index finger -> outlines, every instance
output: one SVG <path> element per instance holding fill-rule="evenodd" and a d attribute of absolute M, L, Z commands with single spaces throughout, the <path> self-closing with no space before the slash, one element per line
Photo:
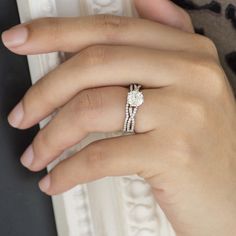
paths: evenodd
<path fill-rule="evenodd" d="M 5 45 L 7 47 L 14 52 L 20 54 L 32 54 L 47 53 L 56 51 L 75 52 L 92 45 L 102 44 L 117 45 L 127 45 L 140 46 L 165 50 L 181 50 L 198 52 L 199 50 L 204 52 L 204 45 L 199 45 L 199 38 L 205 38 L 202 36 L 198 36 L 192 33 L 188 33 L 172 27 L 155 22 L 143 19 L 106 15 L 97 15 L 95 16 L 91 16 L 76 18 L 45 18 L 34 20 L 30 22 L 19 25 L 3 33 L 2 38 Z"/>

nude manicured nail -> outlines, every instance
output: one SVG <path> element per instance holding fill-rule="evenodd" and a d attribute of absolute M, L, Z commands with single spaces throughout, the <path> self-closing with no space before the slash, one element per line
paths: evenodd
<path fill-rule="evenodd" d="M 26 27 L 22 26 L 16 26 L 2 33 L 2 40 L 5 46 L 8 47 L 16 47 L 22 45 L 27 41 L 28 35 L 28 29 Z"/>
<path fill-rule="evenodd" d="M 30 145 L 23 154 L 20 161 L 21 161 L 22 165 L 28 168 L 29 167 L 30 167 L 33 162 L 34 158 L 34 154 L 33 150 L 32 145 Z"/>
<path fill-rule="evenodd" d="M 48 175 L 44 177 L 39 183 L 39 188 L 42 190 L 40 191 L 46 192 L 50 187 L 51 182 L 51 178 L 50 175 Z"/>
<path fill-rule="evenodd" d="M 16 106 L 11 112 L 8 117 L 8 121 L 12 127 L 18 128 L 20 125 L 23 119 L 24 114 L 23 107 L 22 103 L 21 102 L 16 105 Z"/>

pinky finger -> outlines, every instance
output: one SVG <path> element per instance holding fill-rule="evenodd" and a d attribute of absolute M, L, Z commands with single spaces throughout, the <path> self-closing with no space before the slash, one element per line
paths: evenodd
<path fill-rule="evenodd" d="M 50 173 L 39 182 L 39 186 L 42 191 L 50 195 L 58 194 L 66 191 L 77 185 L 99 179 L 108 176 L 116 176 L 138 174 L 142 172 L 145 168 L 145 156 L 148 156 L 146 147 L 145 150 L 145 154 L 141 144 L 148 141 L 149 133 L 146 134 L 141 134 L 124 136 L 97 141 L 89 145 L 74 155 L 58 164 Z"/>

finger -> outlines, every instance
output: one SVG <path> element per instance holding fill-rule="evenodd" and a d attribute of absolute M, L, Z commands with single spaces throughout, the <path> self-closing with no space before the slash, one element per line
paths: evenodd
<path fill-rule="evenodd" d="M 137 10 L 142 18 L 148 19 L 151 20 L 174 27 L 187 32 L 194 32 L 194 30 L 191 19 L 189 15 L 186 11 L 169 0 L 135 0 L 135 3 Z"/>
<path fill-rule="evenodd" d="M 127 45 L 140 46 L 160 49 L 165 50 L 182 50 L 197 51 L 197 42 L 195 34 L 188 34 L 182 31 L 160 24 L 154 22 L 136 18 L 132 18 L 107 15 L 99 15 L 97 16 L 93 16 L 78 18 L 46 18 L 34 20 L 25 24 L 16 26 L 2 34 L 2 38 L 4 45 L 14 52 L 20 54 L 35 54 L 52 52 L 57 51 L 76 52 L 92 45 L 102 44 Z"/>
<path fill-rule="evenodd" d="M 48 194 L 53 195 L 61 193 L 79 184 L 85 183 L 108 176 L 116 176 L 142 173 L 143 170 L 148 168 L 148 164 L 146 159 L 149 155 L 149 149 L 151 152 L 152 148 L 146 147 L 144 152 L 143 145 L 144 141 L 148 145 L 147 139 L 149 138 L 148 134 L 139 134 L 137 135 L 127 136 L 121 137 L 98 141 L 91 144 L 70 158 L 62 162 L 53 169 L 44 179 L 40 181 L 39 185 L 42 191 L 46 192 Z M 154 148 L 158 148 L 157 143 Z"/>
<path fill-rule="evenodd" d="M 36 136 L 33 141 L 32 145 L 30 145 L 23 155 L 21 161 L 24 166 L 34 171 L 38 171 L 44 168 L 64 151 L 78 143 L 90 133 L 95 132 L 113 132 L 122 130 L 123 128 L 125 117 L 125 106 L 127 98 L 128 89 L 121 87 L 103 87 L 105 88 L 100 88 L 85 90 L 80 93 L 64 106 L 47 126 L 42 129 Z M 146 102 L 140 106 L 136 115 L 135 130 L 138 133 L 142 133 L 150 131 L 154 129 L 158 126 L 162 126 L 169 123 L 174 114 L 169 108 L 171 105 L 170 98 L 170 94 L 166 93 L 164 89 L 160 89 L 157 94 L 155 89 L 142 90 Z M 156 118 L 155 113 L 159 113 L 158 118 Z"/>
<path fill-rule="evenodd" d="M 58 67 L 38 82 L 28 90 L 22 101 L 16 107 L 10 115 L 8 119 L 10 124 L 15 127 L 23 129 L 28 128 L 43 119 L 57 108 L 63 105 L 67 102 L 80 91 L 88 88 L 108 86 L 115 86 L 119 85 L 126 86 L 132 83 L 142 84 L 145 87 L 161 87 L 168 86 L 175 83 L 186 76 L 186 68 L 190 60 L 188 57 L 180 59 L 180 54 L 176 52 L 169 52 L 157 51 L 149 49 L 129 47 L 96 46 L 87 49 Z"/>

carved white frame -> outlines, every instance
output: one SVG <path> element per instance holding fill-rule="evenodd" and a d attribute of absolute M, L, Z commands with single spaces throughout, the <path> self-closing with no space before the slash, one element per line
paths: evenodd
<path fill-rule="evenodd" d="M 59 236 L 174 236 L 175 234 L 162 211 L 155 201 L 150 190 L 150 186 L 141 178 L 136 175 L 131 176 L 113 177 L 107 177 L 87 184 L 79 185 L 66 193 L 52 197 L 57 228 Z M 21 22 L 25 22 L 37 18 L 48 16 L 52 17 L 61 16 L 75 16 L 106 13 L 131 16 L 136 14 L 132 6 L 131 0 L 39 0 L 17 0 Z M 29 65 L 32 81 L 34 83 L 49 71 L 59 65 L 63 60 L 63 54 L 57 53 L 51 53 L 39 55 L 28 56 Z M 92 134 L 73 148 L 67 151 L 56 161 L 48 167 L 48 171 L 59 161 L 79 150 L 92 141 L 106 137 L 121 135 L 118 133 L 112 134 Z M 39 124 L 42 128 L 50 119 L 49 117 Z"/>

